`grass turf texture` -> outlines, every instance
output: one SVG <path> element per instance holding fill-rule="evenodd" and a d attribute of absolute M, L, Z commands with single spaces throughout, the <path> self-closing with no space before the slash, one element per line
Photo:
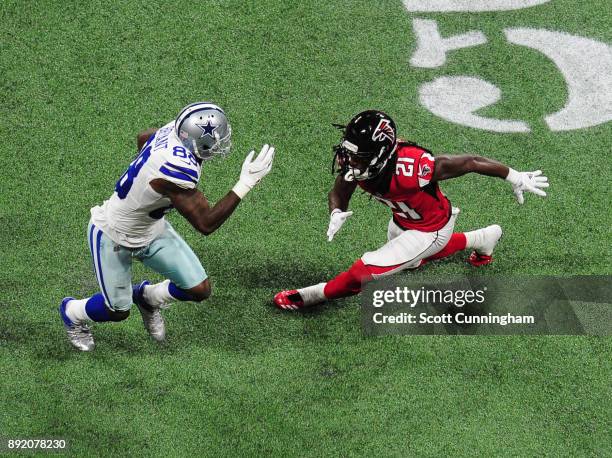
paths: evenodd
<path fill-rule="evenodd" d="M 602 455 L 610 453 L 610 339 L 575 337 L 455 338 L 451 337 L 365 338 L 360 333 L 358 299 L 343 300 L 304 314 L 280 313 L 269 304 L 275 291 L 325 280 L 384 242 L 389 210 L 358 195 L 350 205 L 356 213 L 331 245 L 325 242 L 331 147 L 339 136 L 329 123 L 347 121 L 356 111 L 377 106 L 396 118 L 401 134 L 438 152 L 478 152 L 523 169 L 543 168 L 552 184 L 547 200 L 528 196 L 524 208 L 516 205 L 507 183 L 473 175 L 442 186 L 462 212 L 457 224 L 460 231 L 499 222 L 506 233 L 487 274 L 610 274 L 609 165 L 610 125 L 563 133 L 549 132 L 541 118 L 565 105 L 566 88 L 554 65 L 537 52 L 504 43 L 501 30 L 511 26 L 536 26 L 610 41 L 610 13 L 605 1 L 559 1 L 520 11 L 471 14 L 418 14 L 438 20 L 443 36 L 479 28 L 491 39 L 487 46 L 452 52 L 445 67 L 431 70 L 409 68 L 408 61 L 415 46 L 410 17 L 399 1 L 266 1 L 172 2 L 157 6 L 146 2 L 1 2 L 0 7 L 0 117 L 2 169 L 0 187 L 0 431 L 2 437 L 67 437 L 73 453 L 184 455 L 195 449 L 208 455 L 264 454 L 285 455 Z M 273 172 L 240 206 L 235 215 L 215 234 L 204 239 L 176 214 L 169 219 L 201 258 L 213 282 L 213 297 L 204 304 L 178 304 L 166 313 L 169 341 L 161 347 L 148 340 L 136 311 L 126 323 L 94 326 L 97 349 L 90 355 L 71 350 L 55 310 L 63 295 L 88 296 L 97 290 L 85 237 L 89 208 L 107 198 L 133 155 L 136 132 L 169 121 L 186 102 L 213 99 L 227 110 L 234 129 L 234 153 L 226 160 L 206 164 L 201 189 L 215 202 L 235 183 L 246 151 L 270 141 L 278 150 Z M 505 98 L 485 113 L 495 117 L 527 120 L 534 128 L 530 135 L 502 135 L 456 126 L 431 115 L 417 104 L 417 87 L 437 76 L 469 74 L 496 82 Z M 432 276 L 472 272 L 460 256 L 425 267 Z M 135 264 L 134 279 L 159 279 Z"/>

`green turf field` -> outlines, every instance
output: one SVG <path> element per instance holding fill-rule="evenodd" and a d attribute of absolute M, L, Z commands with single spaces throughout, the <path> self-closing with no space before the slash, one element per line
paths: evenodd
<path fill-rule="evenodd" d="M 506 232 L 487 274 L 610 274 L 610 155 L 611 124 L 555 133 L 544 124 L 544 116 L 563 108 L 568 94 L 562 75 L 542 53 L 505 42 L 501 29 L 512 27 L 545 28 L 610 43 L 612 17 L 608 2 L 559 0 L 524 10 L 482 13 L 408 13 L 399 0 L 290 0 L 169 2 L 0 1 L 0 124 L 2 169 L 0 183 L 0 437 L 66 437 L 73 455 L 116 454 L 239 456 L 246 455 L 305 456 L 507 455 L 610 456 L 611 403 L 610 381 L 611 339 L 590 337 L 363 337 L 357 297 L 299 314 L 281 313 L 270 302 L 278 290 L 324 281 L 385 241 L 388 209 L 357 194 L 350 205 L 355 214 L 331 244 L 325 241 L 331 148 L 339 138 L 331 122 L 345 122 L 362 109 L 381 108 L 395 118 L 401 135 L 440 153 L 471 152 L 490 156 L 521 170 L 544 169 L 552 184 L 546 200 L 528 194 L 524 207 L 516 204 L 508 183 L 474 175 L 443 184 L 442 189 L 462 211 L 457 228 L 464 231 L 498 222 Z M 135 134 L 171 120 L 182 106 L 197 100 L 212 100 L 226 109 L 233 128 L 233 153 L 226 159 L 206 164 L 200 188 L 213 202 L 222 197 L 237 180 L 245 153 L 269 141 L 278 148 L 273 171 L 245 200 L 223 228 L 204 238 L 176 213 L 168 218 L 203 261 L 213 283 L 213 297 L 203 304 L 177 304 L 165 313 L 169 340 L 161 347 L 147 337 L 136 310 L 126 322 L 93 327 L 97 348 L 89 355 L 71 349 L 56 311 L 60 300 L 67 295 L 86 297 L 98 291 L 85 238 L 90 208 L 106 199 L 135 153 Z M 506 135 L 445 122 L 420 105 L 419 85 L 445 75 L 471 75 L 485 79 L 502 89 L 503 101 L 481 112 L 494 118 L 526 120 L 532 132 Z M 416 44 L 412 18 L 435 19 L 444 37 L 479 29 L 487 35 L 488 45 L 450 52 L 445 66 L 426 70 L 408 65 Z M 424 267 L 431 276 L 470 273 L 462 255 Z M 160 278 L 135 265 L 135 280 Z"/>

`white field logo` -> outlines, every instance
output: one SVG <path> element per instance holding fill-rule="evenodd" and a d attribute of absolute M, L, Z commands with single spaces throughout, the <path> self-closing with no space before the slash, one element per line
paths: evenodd
<path fill-rule="evenodd" d="M 557 31 L 523 27 L 510 27 L 502 30 L 507 42 L 539 51 L 553 62 L 565 79 L 567 85 L 568 101 L 562 109 L 543 118 L 551 131 L 565 131 L 592 127 L 612 120 L 612 47 L 605 43 L 588 38 Z M 497 132 L 531 132 L 528 122 L 520 120 L 490 118 L 477 114 L 477 111 L 497 103 L 502 97 L 501 90 L 493 84 L 471 75 L 458 76 L 441 76 L 421 86 L 419 90 L 419 102 L 433 114 L 453 123 L 479 129 Z M 441 37 L 436 20 L 413 18 L 413 26 L 417 41 L 417 48 L 410 60 L 410 66 L 424 68 L 443 67 L 450 52 L 462 49 L 487 44 L 487 38 L 482 31 L 475 30 L 448 37 Z M 545 4 L 551 0 L 403 0 L 404 6 L 410 12 L 476 12 L 514 10 Z"/>

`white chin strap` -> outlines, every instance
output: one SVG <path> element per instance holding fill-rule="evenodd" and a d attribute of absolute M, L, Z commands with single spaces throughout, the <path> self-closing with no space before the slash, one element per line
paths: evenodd
<path fill-rule="evenodd" d="M 344 176 L 345 181 L 350 181 L 348 182 L 357 181 L 363 181 L 368 179 L 369 177 L 369 173 L 367 173 L 367 168 L 365 172 L 362 172 L 358 169 L 354 168 L 350 168 L 349 170 Z"/>
<path fill-rule="evenodd" d="M 353 167 L 349 167 L 349 171 L 345 175 L 345 181 L 364 181 L 370 178 L 370 174 L 369 170 L 371 166 L 375 163 L 379 156 L 374 156 L 366 168 L 363 172 L 358 169 Z"/>
<path fill-rule="evenodd" d="M 201 159 L 200 153 L 195 140 L 192 140 L 192 151 L 194 155 L 200 159 Z"/>
<path fill-rule="evenodd" d="M 192 140 L 192 151 L 193 153 L 198 159 L 203 160 L 207 159 L 210 157 L 206 157 L 201 154 L 199 149 L 197 145 L 195 140 Z"/>
<path fill-rule="evenodd" d="M 370 173 L 370 166 L 376 161 L 377 157 L 374 157 L 368 166 L 363 172 L 358 169 L 351 167 L 344 177 L 345 181 L 364 181 L 371 178 Z M 380 171 L 385 167 L 393 153 L 395 152 L 395 148 L 389 157 L 388 156 L 380 166 Z"/>

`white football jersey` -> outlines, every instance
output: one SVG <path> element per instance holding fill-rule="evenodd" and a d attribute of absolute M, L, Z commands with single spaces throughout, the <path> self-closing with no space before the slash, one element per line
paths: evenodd
<path fill-rule="evenodd" d="M 113 195 L 101 205 L 91 208 L 92 223 L 98 227 L 116 243 L 130 248 L 145 247 L 164 230 L 163 216 L 173 208 L 170 199 L 156 192 L 149 184 L 153 180 L 159 178 L 169 181 L 182 188 L 189 189 L 195 188 L 200 180 L 201 164 L 183 145 L 175 132 L 173 120 L 161 128 L 149 138 L 136 158 L 117 182 Z"/>

